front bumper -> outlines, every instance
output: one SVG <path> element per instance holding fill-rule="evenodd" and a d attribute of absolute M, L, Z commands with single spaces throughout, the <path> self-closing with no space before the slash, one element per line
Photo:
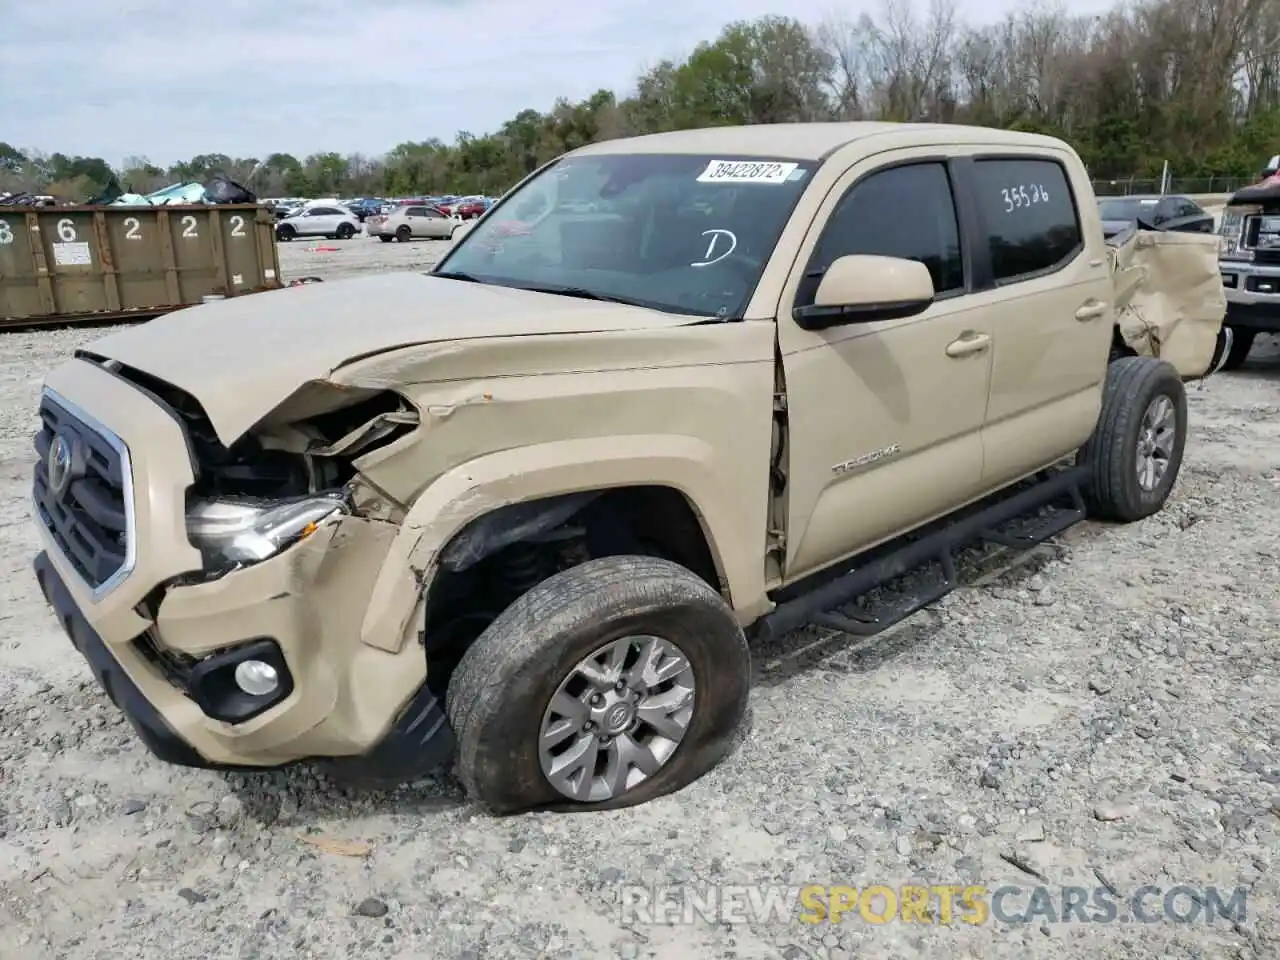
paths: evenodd
<path fill-rule="evenodd" d="M 183 492 L 192 478 L 181 428 L 155 402 L 123 380 L 94 365 L 77 360 L 50 377 L 50 386 L 81 410 L 114 410 L 112 428 L 127 449 L 132 478 L 129 494 L 138 548 L 132 569 L 108 591 L 92 591 L 42 522 L 36 521 L 44 549 L 35 560 L 35 573 L 42 591 L 74 645 L 89 662 L 99 682 L 157 757 L 181 765 L 218 768 L 264 768 L 315 758 L 347 758 L 381 778 L 418 776 L 448 761 L 454 741 L 442 709 L 442 693 L 426 683 L 426 658 L 416 641 L 391 652 L 361 642 L 361 627 L 376 576 L 397 532 L 393 525 L 348 516 L 270 559 L 204 583 L 183 578 L 199 565 L 185 537 Z M 214 667 L 257 649 L 274 651 L 289 681 L 280 698 L 262 710 L 228 714 L 198 681 Z"/>
<path fill-rule="evenodd" d="M 1222 260 L 1219 264 L 1228 305 L 1225 323 L 1235 328 L 1266 332 L 1280 332 L 1280 265 L 1260 264 L 1246 262 Z"/>

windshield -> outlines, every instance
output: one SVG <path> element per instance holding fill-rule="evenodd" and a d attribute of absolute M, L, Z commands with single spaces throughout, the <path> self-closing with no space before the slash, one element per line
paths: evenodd
<path fill-rule="evenodd" d="M 812 163 L 731 159 L 692 155 L 621 154 L 566 157 L 497 203 L 437 267 L 439 273 L 460 275 L 482 282 L 628 302 L 676 313 L 727 318 L 741 315 L 808 179 Z"/>
<path fill-rule="evenodd" d="M 1135 199 L 1125 198 L 1103 200 L 1099 203 L 1101 219 L 1111 221 L 1126 221 L 1140 219 L 1149 220 L 1155 215 L 1158 199 Z"/>

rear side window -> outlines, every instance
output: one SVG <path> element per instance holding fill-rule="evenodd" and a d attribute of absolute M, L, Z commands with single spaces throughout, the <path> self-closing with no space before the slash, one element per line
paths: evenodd
<path fill-rule="evenodd" d="M 823 270 L 839 257 L 853 254 L 889 256 L 919 261 L 929 268 L 936 294 L 962 290 L 965 282 L 957 216 L 948 174 L 943 163 L 929 162 L 889 168 L 872 174 L 854 184 L 835 209 L 817 245 L 807 273 L 807 283 L 800 289 L 801 302 L 811 303 L 817 287 L 816 271 Z"/>
<path fill-rule="evenodd" d="M 424 217 L 428 214 L 426 208 L 422 207 L 408 207 L 405 211 L 407 216 L 414 217 Z"/>
<path fill-rule="evenodd" d="M 994 278 L 998 283 L 1007 283 L 1059 268 L 1075 256 L 1082 247 L 1082 232 L 1064 168 L 1053 159 L 978 159 L 975 164 L 977 196 L 986 224 Z"/>

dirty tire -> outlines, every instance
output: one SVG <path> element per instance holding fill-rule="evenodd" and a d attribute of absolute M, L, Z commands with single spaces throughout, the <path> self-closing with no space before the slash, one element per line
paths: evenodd
<path fill-rule="evenodd" d="M 1222 368 L 1223 372 L 1240 368 L 1245 362 L 1255 341 L 1256 331 L 1233 328 L 1234 341 Z"/>
<path fill-rule="evenodd" d="M 379 235 L 378 239 L 384 243 L 390 243 L 393 239 L 393 237 L 386 235 Z"/>
<path fill-rule="evenodd" d="M 296 231 L 291 225 L 284 225 L 276 229 L 276 235 L 277 239 L 286 242 L 292 241 L 296 235 Z"/>
<path fill-rule="evenodd" d="M 398 228 L 396 232 L 396 239 L 402 243 L 410 241 L 412 237 L 412 230 L 406 225 L 405 225 Z"/>
<path fill-rule="evenodd" d="M 356 231 L 354 227 L 348 223 L 344 223 L 339 226 L 335 237 L 339 240 L 347 240 L 354 236 Z"/>
<path fill-rule="evenodd" d="M 1090 473 L 1083 492 L 1089 515 L 1100 520 L 1130 522 L 1152 515 L 1163 507 L 1178 476 L 1187 436 L 1187 402 L 1184 385 L 1176 369 L 1169 363 L 1151 358 L 1134 356 L 1122 358 L 1110 364 L 1107 371 L 1100 416 L 1094 432 L 1079 453 L 1078 463 L 1088 466 Z M 1176 419 L 1173 446 L 1164 475 L 1152 491 L 1144 490 L 1138 481 L 1138 443 L 1144 416 L 1150 404 L 1161 395 L 1172 401 Z"/>
<path fill-rule="evenodd" d="M 447 688 L 446 709 L 457 739 L 457 771 L 470 797 L 500 816 L 535 809 L 578 811 L 615 809 L 631 806 L 677 791 L 702 776 L 733 750 L 746 714 L 751 675 L 750 653 L 742 630 L 730 608 L 713 588 L 684 567 L 661 559 L 637 556 L 616 556 L 592 560 L 550 577 L 520 597 L 489 626 L 463 656 Z M 543 774 L 539 758 L 538 740 L 544 712 L 561 682 L 579 661 L 610 640 L 633 634 L 654 634 L 682 648 L 693 668 L 696 686 L 694 711 L 683 739 L 669 760 L 652 776 L 620 795 L 595 803 L 575 803 L 556 791 Z"/>

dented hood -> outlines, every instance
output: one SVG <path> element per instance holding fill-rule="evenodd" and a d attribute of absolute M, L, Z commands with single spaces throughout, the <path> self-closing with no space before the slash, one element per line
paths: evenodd
<path fill-rule="evenodd" d="M 254 294 L 183 309 L 114 334 L 92 344 L 86 351 L 131 366 L 190 394 L 200 402 L 223 444 L 230 444 L 306 382 L 324 378 L 349 361 L 402 347 L 449 340 L 675 327 L 699 320 L 649 309 L 439 278 L 424 274 L 402 273 L 307 285 Z"/>

